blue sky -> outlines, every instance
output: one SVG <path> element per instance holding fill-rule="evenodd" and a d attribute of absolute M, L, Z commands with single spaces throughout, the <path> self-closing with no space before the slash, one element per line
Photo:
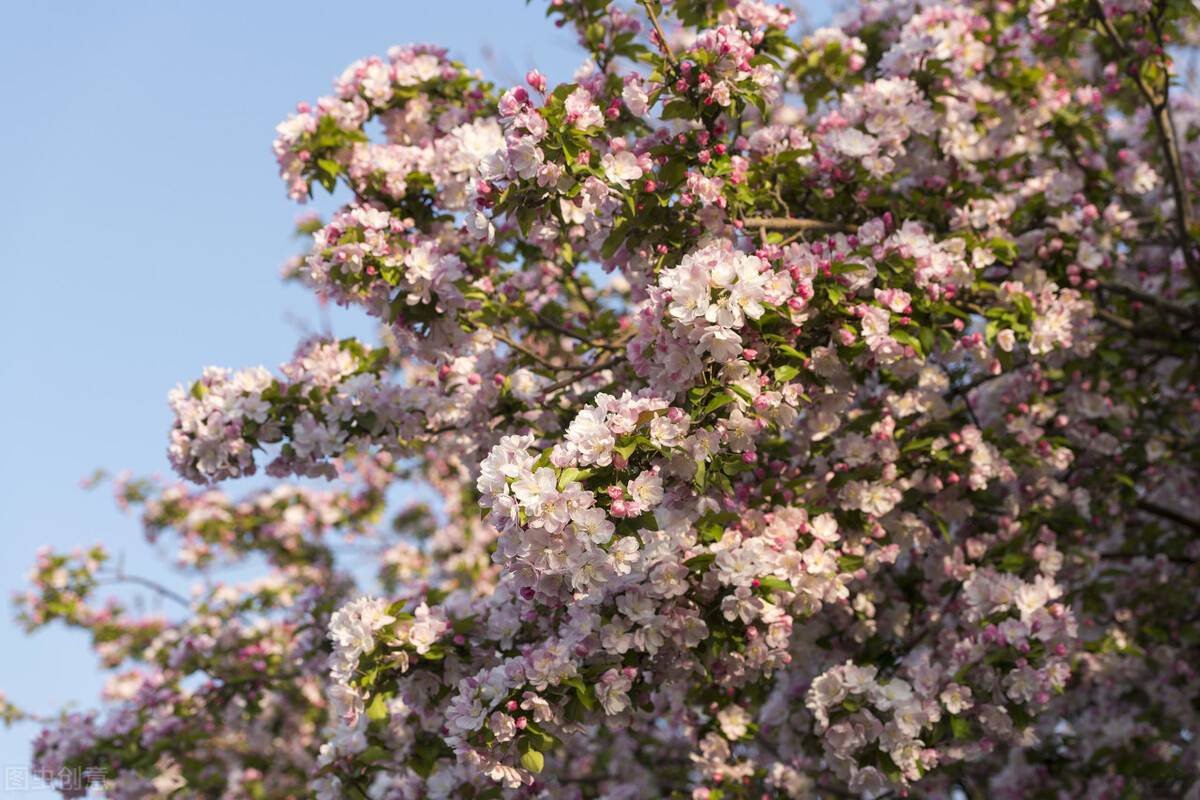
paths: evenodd
<path fill-rule="evenodd" d="M 571 35 L 546 22 L 542 3 L 519 0 L 394 0 L 332 4 L 301 0 L 278 3 L 123 0 L 119 3 L 6 1 L 0 11 L 0 94 L 7 106 L 0 123 L 3 187 L 0 193 L 0 342 L 0 604 L 0 692 L 22 707 L 49 713 L 69 703 L 92 708 L 104 679 L 84 637 L 55 627 L 28 637 L 13 623 L 8 596 L 23 587 L 37 548 L 46 543 L 60 550 L 101 541 L 125 557 L 127 568 L 187 589 L 142 542 L 136 521 L 117 511 L 107 490 L 84 493 L 78 482 L 97 468 L 166 475 L 167 390 L 209 365 L 274 367 L 289 357 L 304 323 L 315 324 L 316 306 L 305 292 L 279 283 L 278 267 L 299 246 L 290 233 L 299 208 L 287 200 L 269 149 L 274 126 L 298 102 L 324 94 L 347 63 L 398 43 L 436 41 L 501 84 L 519 81 L 531 65 L 558 80 L 569 76 L 580 60 Z M 25 765 L 35 725 L 0 732 L 0 768 Z M 347 336 L 370 330 L 356 318 L 335 315 L 334 333 Z"/>
<path fill-rule="evenodd" d="M 274 125 L 298 102 L 322 95 L 347 63 L 398 43 L 436 41 L 499 81 L 518 80 L 531 65 L 553 76 L 568 76 L 579 60 L 570 36 L 545 21 L 540 2 L 528 7 L 520 0 L 395 0 L 336 4 L 291 0 L 286 3 L 181 2 L 57 3 L 8 0 L 0 13 L 0 94 L 7 106 L 0 127 L 4 188 L 0 195 L 0 326 L 5 355 L 0 360 L 0 647 L 0 690 L 20 706 L 49 713 L 69 702 L 92 707 L 104 679 L 85 639 L 56 627 L 28 637 L 13 623 L 9 595 L 22 587 L 40 544 L 66 548 L 101 541 L 126 556 L 128 568 L 181 585 L 142 543 L 136 521 L 116 510 L 106 489 L 85 494 L 77 483 L 96 468 L 166 474 L 167 390 L 209 365 L 274 367 L 288 358 L 298 338 L 297 320 L 316 321 L 315 305 L 304 291 L 280 285 L 277 268 L 297 247 L 290 230 L 299 208 L 287 200 L 270 151 Z M 0 767 L 25 765 L 35 726 L 0 732 Z M 340 336 L 369 330 L 352 318 L 334 318 Z"/>

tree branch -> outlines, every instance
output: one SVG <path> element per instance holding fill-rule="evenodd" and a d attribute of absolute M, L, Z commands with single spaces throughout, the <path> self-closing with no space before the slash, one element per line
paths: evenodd
<path fill-rule="evenodd" d="M 653 0 L 640 0 L 646 11 L 650 21 L 653 27 L 658 46 L 662 51 L 664 56 L 676 71 L 679 67 L 679 63 L 673 52 L 661 27 L 656 13 L 653 6 Z"/>
<path fill-rule="evenodd" d="M 559 390 L 567 387 L 591 375 L 613 366 L 625 360 L 624 355 L 618 355 L 604 361 L 598 362 L 580 371 L 578 374 L 552 384 L 544 389 L 542 395 L 543 399 L 548 398 L 548 396 Z"/>
<path fill-rule="evenodd" d="M 139 585 L 150 590 L 163 597 L 171 600 L 190 610 L 191 605 L 187 598 L 172 590 L 152 580 L 138 576 L 127 575 L 119 571 L 108 583 L 113 584 L 122 583 Z"/>
<path fill-rule="evenodd" d="M 1097 317 L 1126 331 L 1132 332 L 1137 328 L 1133 322 L 1118 315 L 1101 308 L 1094 309 Z"/>
<path fill-rule="evenodd" d="M 1131 552 L 1125 553 L 1114 552 L 1110 553 L 1099 553 L 1099 558 L 1106 560 L 1121 561 L 1127 561 L 1139 558 L 1143 558 L 1152 561 L 1161 556 L 1165 558 L 1168 562 L 1179 565 L 1193 565 L 1197 562 L 1193 559 L 1180 556 L 1174 556 L 1158 553 L 1149 553 Z"/>
<path fill-rule="evenodd" d="M 836 223 L 804 218 L 776 217 L 747 217 L 740 221 L 747 227 L 771 230 L 804 231 L 808 230 L 836 232 L 852 232 L 852 227 Z"/>
<path fill-rule="evenodd" d="M 1100 286 L 1110 291 L 1126 296 L 1155 307 L 1168 314 L 1192 321 L 1200 320 L 1200 307 L 1194 306 L 1184 306 L 1138 288 L 1117 281 L 1100 281 Z"/>
<path fill-rule="evenodd" d="M 1149 105 L 1159 145 L 1175 201 L 1175 225 L 1178 242 L 1189 270 L 1196 281 L 1200 283 L 1200 263 L 1192 243 L 1191 229 L 1194 218 L 1193 210 L 1180 155 L 1177 135 L 1169 102 L 1170 74 L 1166 74 L 1161 96 L 1147 84 L 1139 66 L 1141 58 L 1132 52 L 1107 15 L 1099 0 L 1092 0 L 1093 15 L 1101 26 L 1105 35 L 1134 67 L 1130 74 L 1140 94 Z M 1154 27 L 1159 46 L 1163 45 L 1160 31 L 1155 21 Z"/>
<path fill-rule="evenodd" d="M 1191 518 L 1176 510 L 1147 499 L 1142 499 L 1137 502 L 1137 509 L 1171 521 L 1189 528 L 1196 532 L 1200 532 L 1200 521 Z"/>
<path fill-rule="evenodd" d="M 513 350 L 526 356 L 545 368 L 555 370 L 560 369 L 545 359 L 514 340 L 506 334 L 498 331 L 492 331 L 494 338 L 509 346 Z"/>
<path fill-rule="evenodd" d="M 595 341 L 579 332 L 571 329 L 539 315 L 536 318 L 538 327 L 550 330 L 556 332 L 585 344 L 594 349 L 600 349 L 612 351 L 619 348 L 607 343 Z"/>
<path fill-rule="evenodd" d="M 1096 317 L 1136 336 L 1155 341 L 1174 342 L 1182 338 L 1188 341 L 1194 341 L 1191 327 L 1172 328 L 1139 326 L 1130 320 L 1098 307 L 1095 311 Z"/>

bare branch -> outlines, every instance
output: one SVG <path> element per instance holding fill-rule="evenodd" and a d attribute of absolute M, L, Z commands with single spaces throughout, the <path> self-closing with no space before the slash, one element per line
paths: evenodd
<path fill-rule="evenodd" d="M 853 230 L 852 227 L 832 222 L 803 218 L 779 217 L 748 217 L 741 220 L 746 227 L 785 231 L 809 231 L 848 232 Z"/>
<path fill-rule="evenodd" d="M 1106 552 L 1098 554 L 1100 559 L 1115 561 L 1129 561 L 1141 558 L 1153 561 L 1157 558 L 1161 557 L 1165 558 L 1168 562 L 1180 565 L 1194 565 L 1196 560 L 1181 556 L 1173 556 L 1160 553 L 1123 552 Z"/>
<path fill-rule="evenodd" d="M 1116 293 L 1121 294 L 1157 308 L 1167 314 L 1194 321 L 1200 319 L 1200 307 L 1194 306 L 1185 306 L 1171 301 L 1154 294 L 1126 284 L 1114 281 L 1100 281 L 1101 287 Z"/>
<path fill-rule="evenodd" d="M 625 360 L 624 355 L 618 355 L 604 361 L 598 362 L 582 370 L 575 375 L 550 385 L 543 392 L 542 397 L 546 398 L 550 395 L 559 390 L 567 387 L 587 377 L 610 367 L 617 365 Z"/>
<path fill-rule="evenodd" d="M 1187 527 L 1196 532 L 1200 532 L 1200 521 L 1191 518 L 1176 510 L 1147 499 L 1138 500 L 1137 507 L 1140 510 Z"/>
<path fill-rule="evenodd" d="M 141 586 L 150 590 L 163 597 L 171 600 L 190 610 L 191 604 L 187 598 L 180 594 L 152 580 L 138 576 L 128 575 L 119 571 L 108 583 L 113 584 L 132 584 Z"/>
<path fill-rule="evenodd" d="M 1130 320 L 1126 319 L 1104 309 L 1096 309 L 1095 313 L 1097 317 L 1126 331 L 1133 332 L 1136 328 L 1135 324 Z"/>
<path fill-rule="evenodd" d="M 1156 92 L 1146 81 L 1138 65 L 1141 59 L 1133 52 L 1112 23 L 1099 0 L 1092 0 L 1093 15 L 1107 37 L 1135 67 L 1130 73 L 1139 92 L 1149 105 L 1157 137 L 1175 202 L 1175 225 L 1178 242 L 1189 270 L 1196 281 L 1200 283 L 1200 260 L 1197 256 L 1191 234 L 1194 217 L 1191 198 L 1188 192 L 1178 144 L 1178 139 L 1169 102 L 1170 75 L 1166 76 L 1161 93 Z M 1159 45 L 1163 44 L 1160 31 L 1156 22 L 1155 29 Z"/>
<path fill-rule="evenodd" d="M 613 351 L 619 348 L 609 343 L 594 340 L 577 331 L 572 329 L 539 315 L 536 317 L 537 321 L 537 327 L 548 329 L 583 343 L 594 349 L 600 349 Z"/>
<path fill-rule="evenodd" d="M 679 63 L 672 50 L 663 31 L 653 6 L 653 0 L 642 0 L 642 4 L 646 11 L 655 33 L 656 43 L 662 51 L 664 56 L 674 69 L 678 70 Z"/>
<path fill-rule="evenodd" d="M 493 331 L 493 337 L 507 345 L 515 351 L 525 355 L 545 368 L 555 370 L 560 369 L 545 359 L 514 340 L 506 334 L 498 331 Z"/>

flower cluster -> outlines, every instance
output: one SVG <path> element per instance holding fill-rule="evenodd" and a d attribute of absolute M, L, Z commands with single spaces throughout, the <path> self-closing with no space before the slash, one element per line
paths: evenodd
<path fill-rule="evenodd" d="M 34 746 L 39 767 L 107 766 L 111 796 L 386 798 L 882 797 L 1194 797 L 1200 788 L 1198 521 L 1200 251 L 1193 197 L 1200 178 L 1200 110 L 1172 61 L 1197 41 L 1181 6 L 1050 2 L 916 4 L 863 0 L 828 27 L 798 36 L 791 11 L 754 0 L 617 5 L 554 0 L 548 16 L 577 32 L 588 61 L 558 87 L 536 70 L 502 92 L 428 45 L 353 63 L 328 95 L 283 122 L 275 147 L 288 194 L 303 201 L 318 187 L 350 194 L 328 221 L 304 220 L 312 245 L 285 269 L 320 297 L 363 310 L 381 324 L 378 342 L 307 340 L 278 372 L 213 368 L 171 394 L 170 464 L 199 485 L 252 474 L 350 479 L 329 491 L 287 484 L 234 501 L 216 489 L 121 481 L 120 501 L 140 507 L 147 536 L 176 545 L 175 563 L 205 579 L 188 595 L 149 583 L 178 613 L 142 614 L 120 597 L 98 604 L 105 585 L 130 581 L 103 549 L 41 556 L 21 616 L 30 629 L 58 620 L 87 631 L 113 676 L 100 711 L 55 720 Z M 236 582 L 212 577 L 232 564 Z"/>

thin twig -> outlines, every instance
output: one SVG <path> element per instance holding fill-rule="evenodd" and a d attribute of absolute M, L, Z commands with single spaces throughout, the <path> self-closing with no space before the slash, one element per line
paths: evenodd
<path fill-rule="evenodd" d="M 1135 67 L 1130 73 L 1139 92 L 1149 105 L 1159 143 L 1175 202 L 1175 222 L 1178 243 L 1183 252 L 1185 261 L 1194 279 L 1200 282 L 1200 262 L 1193 246 L 1191 231 L 1194 216 L 1181 161 L 1177 135 L 1169 101 L 1170 75 L 1166 75 L 1161 97 L 1147 84 L 1138 65 L 1140 57 L 1133 53 L 1110 20 L 1099 0 L 1092 0 L 1093 15 L 1108 38 Z M 1155 30 L 1161 46 L 1161 33 L 1155 24 Z"/>
<path fill-rule="evenodd" d="M 543 390 L 542 397 L 544 399 L 558 390 L 565 388 L 589 376 L 620 363 L 626 359 L 623 355 L 618 355 L 604 361 L 596 363 L 582 370 L 575 375 L 550 385 Z"/>
<path fill-rule="evenodd" d="M 915 648 L 924 641 L 929 634 L 938 626 L 958 596 L 961 585 L 958 585 L 945 599 L 939 609 L 937 618 L 931 621 L 919 632 L 911 636 L 900 644 L 899 648 L 894 653 L 896 666 Z"/>
<path fill-rule="evenodd" d="M 503 333 L 494 331 L 492 336 L 507 345 L 515 351 L 523 354 L 532 359 L 547 369 L 560 369 L 558 367 L 514 340 L 510 337 Z"/>
<path fill-rule="evenodd" d="M 977 416 L 969 397 L 969 393 L 964 393 L 962 396 L 966 409 L 974 424 L 980 431 L 983 431 L 984 427 Z"/>
<path fill-rule="evenodd" d="M 676 71 L 679 67 L 679 63 L 674 54 L 661 27 L 656 13 L 654 9 L 652 0 L 642 0 L 642 4 L 647 13 L 654 30 L 658 45 L 662 51 L 665 57 Z"/>
<path fill-rule="evenodd" d="M 574 330 L 559 324 L 542 316 L 536 316 L 538 327 L 543 327 L 583 343 L 594 349 L 617 350 L 618 348 L 610 344 L 602 342 L 597 342 Z"/>
<path fill-rule="evenodd" d="M 170 599 L 186 608 L 190 608 L 191 604 L 185 597 L 170 589 L 149 579 L 138 576 L 127 575 L 119 571 L 109 582 L 135 584 L 151 590 L 163 597 Z"/>

